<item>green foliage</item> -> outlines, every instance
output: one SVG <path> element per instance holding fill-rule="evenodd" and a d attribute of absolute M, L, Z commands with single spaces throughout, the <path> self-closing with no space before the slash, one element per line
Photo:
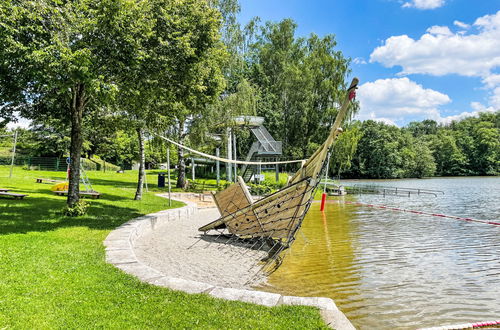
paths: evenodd
<path fill-rule="evenodd" d="M 338 106 L 344 96 L 349 62 L 340 51 L 336 50 L 337 44 L 333 35 L 328 35 L 321 38 L 314 34 L 306 38 L 295 38 L 296 25 L 291 19 L 286 19 L 278 23 L 267 23 L 261 27 L 261 34 L 257 35 L 257 40 L 252 46 L 250 73 L 251 80 L 261 89 L 261 98 L 258 109 L 258 114 L 265 117 L 267 127 L 272 135 L 278 140 L 283 141 L 285 154 L 294 158 L 304 158 L 317 146 L 313 144 L 324 140 L 336 115 Z"/>
<path fill-rule="evenodd" d="M 435 121 L 411 122 L 407 127 L 401 128 L 371 121 L 366 121 L 361 124 L 360 132 L 362 136 L 352 162 L 352 169 L 343 171 L 344 176 L 363 178 L 391 178 L 414 177 L 420 178 L 434 175 L 443 176 L 478 175 L 500 175 L 500 129 L 499 125 L 500 111 L 495 113 L 483 113 L 476 117 L 467 118 L 449 125 L 438 125 Z M 346 157 L 339 153 L 340 159 L 346 159 Z"/>
<path fill-rule="evenodd" d="M 63 209 L 63 213 L 65 216 L 74 217 L 78 217 L 82 216 L 86 214 L 88 209 L 91 205 L 91 203 L 87 202 L 84 200 L 79 200 L 79 201 L 75 203 L 72 207 L 67 206 Z"/>

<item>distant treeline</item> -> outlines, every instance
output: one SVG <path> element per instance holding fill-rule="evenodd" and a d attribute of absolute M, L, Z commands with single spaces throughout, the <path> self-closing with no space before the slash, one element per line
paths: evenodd
<path fill-rule="evenodd" d="M 482 113 L 477 117 L 471 117 L 445 125 L 441 125 L 432 120 L 425 120 L 421 122 L 412 122 L 401 128 L 370 120 L 362 122 L 355 122 L 349 127 L 337 146 L 338 157 L 333 157 L 333 174 L 351 178 L 396 178 L 442 176 L 493 175 L 500 175 L 500 111 Z M 345 151 L 347 145 L 351 150 Z"/>

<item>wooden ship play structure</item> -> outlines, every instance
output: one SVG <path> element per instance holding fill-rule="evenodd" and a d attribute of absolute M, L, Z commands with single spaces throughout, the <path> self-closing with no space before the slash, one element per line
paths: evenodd
<path fill-rule="evenodd" d="M 238 181 L 222 191 L 214 194 L 214 199 L 222 217 L 198 229 L 206 234 L 211 231 L 217 231 L 218 237 L 225 236 L 225 243 L 247 244 L 250 249 L 266 250 L 269 254 L 261 269 L 271 271 L 277 268 L 282 261 L 281 252 L 290 247 L 293 242 L 305 216 L 311 204 L 332 145 L 342 130 L 340 126 L 347 114 L 349 106 L 355 95 L 355 90 L 358 84 L 358 79 L 354 78 L 347 92 L 343 103 L 332 126 L 328 137 L 318 150 L 310 157 L 290 179 L 285 187 L 256 201 L 253 200 L 242 178 L 238 176 Z"/>

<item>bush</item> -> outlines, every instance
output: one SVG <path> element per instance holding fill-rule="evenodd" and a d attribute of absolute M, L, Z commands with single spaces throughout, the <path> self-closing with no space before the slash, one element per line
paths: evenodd
<path fill-rule="evenodd" d="M 66 216 L 75 217 L 82 216 L 86 214 L 88 209 L 91 205 L 90 203 L 83 200 L 79 200 L 73 207 L 70 207 L 66 206 L 62 213 Z"/>

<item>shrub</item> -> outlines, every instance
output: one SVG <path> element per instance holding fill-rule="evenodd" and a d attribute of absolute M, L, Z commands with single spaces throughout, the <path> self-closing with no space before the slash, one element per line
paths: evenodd
<path fill-rule="evenodd" d="M 91 205 L 90 203 L 83 200 L 79 200 L 73 207 L 70 207 L 66 206 L 62 213 L 66 216 L 75 217 L 82 216 L 86 214 L 88 209 Z"/>

